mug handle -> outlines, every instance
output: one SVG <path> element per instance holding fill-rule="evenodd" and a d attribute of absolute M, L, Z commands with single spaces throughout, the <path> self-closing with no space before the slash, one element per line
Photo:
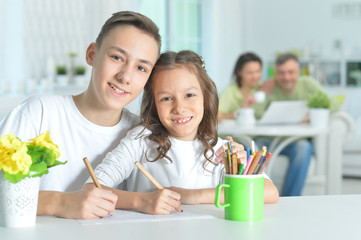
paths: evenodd
<path fill-rule="evenodd" d="M 221 193 L 221 191 L 222 187 L 227 188 L 225 187 L 230 187 L 230 185 L 228 184 L 221 184 L 217 185 L 216 189 L 215 202 L 215 206 L 218 208 L 222 208 L 229 207 L 230 205 L 230 203 L 226 203 L 222 205 L 219 204 L 219 200 Z"/>

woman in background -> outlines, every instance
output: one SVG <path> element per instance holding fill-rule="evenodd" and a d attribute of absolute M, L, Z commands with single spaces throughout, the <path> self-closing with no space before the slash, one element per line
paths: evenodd
<path fill-rule="evenodd" d="M 259 80 L 262 74 L 262 60 L 254 53 L 249 52 L 241 55 L 236 62 L 233 74 L 235 82 L 228 86 L 222 93 L 220 99 L 218 116 L 218 120 L 229 119 L 234 119 L 234 112 L 241 108 L 250 108 L 253 103 L 255 103 L 255 99 L 253 95 L 256 91 L 259 85 Z"/>

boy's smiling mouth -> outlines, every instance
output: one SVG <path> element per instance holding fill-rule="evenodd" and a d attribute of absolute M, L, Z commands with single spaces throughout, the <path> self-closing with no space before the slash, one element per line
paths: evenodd
<path fill-rule="evenodd" d="M 189 121 L 193 119 L 193 117 L 191 116 L 186 116 L 188 117 L 179 118 L 171 119 L 173 123 L 174 122 L 180 124 L 189 122 Z"/>
<path fill-rule="evenodd" d="M 120 94 L 130 93 L 128 92 L 127 92 L 118 88 L 114 85 L 110 83 L 107 84 L 117 93 Z"/>

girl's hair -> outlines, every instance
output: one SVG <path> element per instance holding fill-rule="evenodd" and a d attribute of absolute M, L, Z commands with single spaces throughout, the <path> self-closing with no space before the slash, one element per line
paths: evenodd
<path fill-rule="evenodd" d="M 237 82 L 238 87 L 241 87 L 242 85 L 242 80 L 238 73 L 243 68 L 246 63 L 251 62 L 259 62 L 262 68 L 262 60 L 256 54 L 249 52 L 241 55 L 240 56 L 237 61 L 234 68 L 233 74 L 236 84 Z"/>
<path fill-rule="evenodd" d="M 143 31 L 153 37 L 157 43 L 158 47 L 158 54 L 160 54 L 161 44 L 161 39 L 157 25 L 150 19 L 142 14 L 130 11 L 121 11 L 113 14 L 104 24 L 97 38 L 96 39 L 96 43 L 98 47 L 100 47 L 105 36 L 114 28 L 118 26 L 123 25 L 133 26 Z"/>
<path fill-rule="evenodd" d="M 210 78 L 206 72 L 203 59 L 198 55 L 191 51 L 181 51 L 177 53 L 169 51 L 161 54 L 160 57 L 155 65 L 148 81 L 144 89 L 141 107 L 141 117 L 144 125 L 144 129 L 148 129 L 152 131 L 151 135 L 148 137 L 159 145 L 158 149 L 158 156 L 154 159 L 148 161 L 154 161 L 163 158 L 173 161 L 166 155 L 171 146 L 167 130 L 162 124 L 158 116 L 155 101 L 153 90 L 153 83 L 157 73 L 161 71 L 179 68 L 183 67 L 195 74 L 199 82 L 204 98 L 204 115 L 198 127 L 197 134 L 198 138 L 202 143 L 205 148 L 203 155 L 204 154 L 206 161 L 204 161 L 203 166 L 205 168 L 207 162 L 213 163 L 211 160 L 215 154 L 213 148 L 217 143 L 218 137 L 217 130 L 218 96 L 216 87 L 214 83 Z"/>

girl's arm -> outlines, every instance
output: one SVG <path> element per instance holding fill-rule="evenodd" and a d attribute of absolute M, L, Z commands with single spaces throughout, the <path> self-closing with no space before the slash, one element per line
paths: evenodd
<path fill-rule="evenodd" d="M 169 189 L 179 193 L 181 196 L 181 203 L 184 204 L 194 205 L 195 204 L 213 204 L 215 199 L 215 188 L 201 189 L 186 189 L 173 187 Z M 270 179 L 265 179 L 264 186 L 264 203 L 277 203 L 279 198 L 279 194 L 277 189 L 273 183 Z M 222 191 L 222 195 L 221 193 L 220 203 L 224 203 L 224 199 L 223 188 Z"/>
<path fill-rule="evenodd" d="M 123 191 L 118 189 L 107 187 L 102 185 L 102 188 L 112 191 L 118 198 L 115 207 L 117 209 L 121 209 L 132 210 L 149 214 L 165 215 L 170 213 L 174 211 L 181 211 L 181 200 L 180 202 L 181 195 L 174 191 L 167 189 L 157 190 L 153 192 L 147 193 L 133 192 Z M 84 189 L 95 185 L 92 183 L 88 183 L 84 185 Z"/>

